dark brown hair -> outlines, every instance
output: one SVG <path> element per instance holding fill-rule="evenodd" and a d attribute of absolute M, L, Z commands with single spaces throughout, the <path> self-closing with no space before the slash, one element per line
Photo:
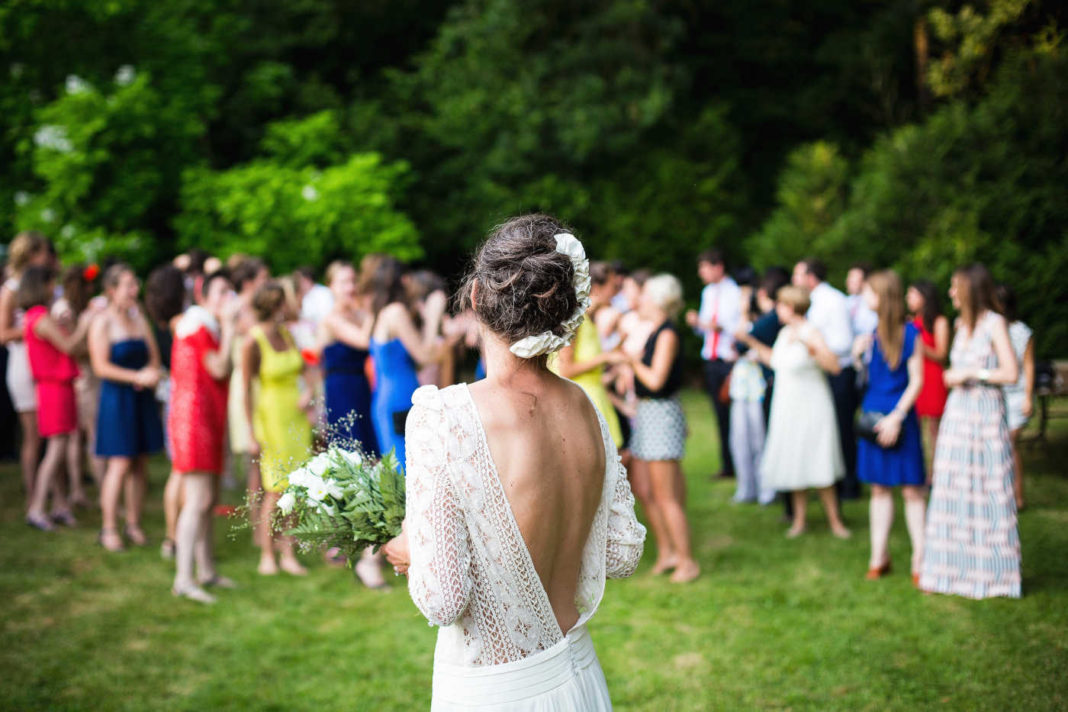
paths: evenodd
<path fill-rule="evenodd" d="M 232 278 L 232 282 L 236 291 L 240 292 L 246 283 L 254 280 L 266 267 L 265 263 L 258 258 L 252 257 L 246 257 L 239 262 L 233 269 L 231 274 Z"/>
<path fill-rule="evenodd" d="M 470 305 L 472 292 L 477 283 L 476 315 L 484 325 L 510 343 L 547 331 L 561 335 L 563 323 L 576 311 L 578 303 L 573 283 L 574 271 L 570 258 L 556 249 L 555 234 L 570 233 L 570 229 L 554 218 L 543 214 L 532 214 L 513 218 L 495 228 L 477 252 L 460 292 L 460 307 Z"/>
<path fill-rule="evenodd" d="M 936 286 L 930 280 L 918 280 L 909 285 L 920 294 L 924 301 L 924 305 L 920 314 L 925 329 L 933 334 L 935 322 L 942 314 L 939 292 Z"/>
<path fill-rule="evenodd" d="M 171 264 L 165 264 L 153 270 L 149 275 L 145 284 L 144 295 L 144 301 L 147 312 L 156 323 L 164 327 L 176 316 L 184 310 L 186 293 L 185 282 L 185 273 Z"/>
<path fill-rule="evenodd" d="M 607 284 L 616 275 L 611 267 L 607 262 L 599 261 L 595 261 L 590 263 L 590 273 L 592 285 L 601 286 Z"/>
<path fill-rule="evenodd" d="M 403 263 L 391 255 L 378 253 L 366 255 L 361 261 L 360 269 L 359 292 L 371 295 L 371 309 L 376 318 L 380 311 L 388 305 L 395 302 L 404 303 L 410 311 L 411 307 L 403 279 L 406 269 Z"/>
<path fill-rule="evenodd" d="M 75 316 L 79 315 L 88 307 L 93 295 L 93 282 L 86 278 L 87 265 L 83 264 L 76 264 L 68 267 L 63 271 L 60 281 L 63 289 L 63 294 Z"/>
<path fill-rule="evenodd" d="M 258 321 L 269 321 L 272 317 L 282 306 L 286 300 L 286 295 L 282 286 L 277 281 L 271 281 L 258 288 L 253 297 L 251 305 Z"/>
<path fill-rule="evenodd" d="M 51 303 L 54 296 L 53 284 L 55 277 L 55 273 L 51 268 L 43 266 L 30 266 L 25 269 L 20 278 L 17 299 L 19 308 L 27 310 L 37 306 L 47 306 Z"/>

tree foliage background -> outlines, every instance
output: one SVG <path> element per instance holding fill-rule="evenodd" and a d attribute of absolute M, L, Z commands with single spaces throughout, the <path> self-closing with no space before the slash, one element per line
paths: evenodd
<path fill-rule="evenodd" d="M 1064 44 L 1068 6 L 1048 0 L 907 1 L 671 0 L 364 0 L 167 0 L 9 0 L 0 9 L 0 234 L 31 227 L 46 230 L 69 259 L 122 256 L 144 267 L 188 246 L 262 254 L 279 269 L 382 249 L 453 274 L 490 225 L 521 210 L 548 209 L 572 223 L 596 255 L 678 273 L 696 298 L 692 259 L 698 249 L 724 247 L 734 263 L 766 267 L 812 253 L 827 259 L 837 280 L 853 260 L 868 260 L 944 284 L 956 264 L 980 259 L 1019 291 L 1023 315 L 1036 326 L 1040 356 L 1068 355 L 1068 325 L 1063 318 L 1068 262 L 1068 66 Z"/>

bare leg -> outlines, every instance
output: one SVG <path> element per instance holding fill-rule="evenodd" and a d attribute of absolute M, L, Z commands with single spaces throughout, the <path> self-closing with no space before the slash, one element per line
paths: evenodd
<path fill-rule="evenodd" d="M 121 457 L 113 457 L 107 459 L 107 465 L 100 492 L 102 516 L 101 544 L 110 551 L 122 550 L 122 541 L 117 528 L 117 519 L 119 500 L 127 474 L 131 466 L 131 458 Z"/>
<path fill-rule="evenodd" d="M 146 487 L 146 474 L 147 458 L 142 455 L 132 460 L 130 471 L 125 483 L 126 523 L 126 532 L 132 543 L 139 547 L 148 543 L 140 524 Z"/>
<path fill-rule="evenodd" d="M 194 578 L 194 564 L 198 542 L 203 535 L 205 519 L 209 517 L 213 494 L 212 488 L 211 475 L 202 473 L 188 473 L 182 476 L 186 496 L 179 515 L 176 530 L 176 574 L 173 586 L 174 593 L 205 603 L 213 603 L 215 598 L 198 586 Z"/>
<path fill-rule="evenodd" d="M 279 495 L 275 493 L 263 492 L 258 509 L 260 538 L 254 536 L 261 550 L 258 572 L 262 575 L 276 575 L 279 569 L 274 552 L 274 529 L 272 517 Z"/>
<path fill-rule="evenodd" d="M 183 476 L 172 468 L 164 489 L 163 501 L 165 518 L 165 537 L 167 541 L 176 542 L 176 529 L 179 513 L 183 508 Z"/>
<path fill-rule="evenodd" d="M 786 536 L 789 538 L 795 538 L 804 533 L 806 526 L 806 516 L 808 493 L 806 489 L 792 491 L 790 495 L 793 506 L 793 523 Z"/>
<path fill-rule="evenodd" d="M 675 572 L 670 579 L 674 582 L 684 582 L 693 580 L 699 575 L 700 569 L 692 554 L 689 527 L 683 505 L 684 492 L 680 491 L 680 465 L 677 460 L 647 462 L 652 488 L 652 495 L 662 515 L 667 534 L 677 558 Z"/>
<path fill-rule="evenodd" d="M 647 462 L 631 457 L 631 463 L 628 469 L 628 476 L 633 493 L 641 505 L 652 531 L 657 550 L 657 559 L 652 570 L 653 574 L 660 574 L 672 569 L 677 565 L 677 556 L 660 510 L 653 496 Z"/>
<path fill-rule="evenodd" d="M 903 491 L 906 523 L 912 546 L 911 573 L 915 576 L 919 574 L 921 568 L 925 544 L 925 529 L 927 500 L 924 488 L 920 487 L 904 486 Z"/>
<path fill-rule="evenodd" d="M 45 456 L 34 479 L 34 488 L 27 514 L 27 520 L 33 522 L 40 528 L 52 528 L 40 525 L 48 521 L 45 510 L 49 493 L 55 491 L 58 495 L 53 504 L 55 511 L 65 511 L 67 507 L 62 498 L 62 490 L 52 487 L 63 466 L 68 445 L 68 435 L 59 435 L 49 438 Z"/>
<path fill-rule="evenodd" d="M 34 484 L 37 474 L 40 443 L 36 411 L 27 411 L 18 414 L 22 437 L 20 452 L 20 461 L 26 498 L 27 508 L 29 508 L 35 489 Z"/>
<path fill-rule="evenodd" d="M 828 518 L 832 532 L 836 537 L 844 539 L 852 536 L 851 531 L 844 526 L 844 524 L 841 520 L 835 487 L 836 486 L 832 485 L 825 488 L 821 488 L 819 491 L 820 498 Z"/>
<path fill-rule="evenodd" d="M 1015 467 L 1013 483 L 1016 505 L 1018 510 L 1024 507 L 1023 476 L 1023 466 L 1019 443 L 1021 429 L 1017 429 L 1010 432 L 1010 437 Z"/>
<path fill-rule="evenodd" d="M 83 445 L 83 439 L 80 430 L 75 430 L 67 439 L 66 463 L 69 476 L 69 483 L 70 505 L 82 508 L 88 504 L 88 500 L 85 494 L 83 483 L 83 459 L 82 455 Z"/>
<path fill-rule="evenodd" d="M 269 532 L 269 525 L 266 529 L 263 524 L 262 509 L 265 498 L 262 488 L 261 474 L 258 462 L 247 453 L 239 454 L 244 463 L 244 467 L 247 474 L 247 499 L 249 503 L 249 514 L 250 520 L 253 524 L 253 545 L 263 549 L 265 542 L 273 541 Z"/>
<path fill-rule="evenodd" d="M 926 483 L 930 487 L 932 475 L 934 455 L 940 426 L 940 417 L 928 417 L 924 419 L 927 425 L 928 441 L 928 446 L 926 452 Z"/>
<path fill-rule="evenodd" d="M 869 563 L 869 569 L 874 570 L 884 566 L 889 562 L 888 542 L 894 515 L 894 502 L 892 492 L 889 488 L 873 484 L 871 488 L 870 508 L 870 529 L 871 551 Z"/>

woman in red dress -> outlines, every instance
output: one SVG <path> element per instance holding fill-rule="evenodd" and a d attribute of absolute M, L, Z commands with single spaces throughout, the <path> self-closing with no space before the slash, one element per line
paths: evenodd
<path fill-rule="evenodd" d="M 942 314 L 937 288 L 930 281 L 922 280 L 911 284 L 906 293 L 906 302 L 914 323 L 920 332 L 922 344 L 919 344 L 924 356 L 924 371 L 923 386 L 914 406 L 921 422 L 921 428 L 926 428 L 929 442 L 928 453 L 934 452 L 940 424 L 948 396 L 948 391 L 944 382 L 943 375 L 950 344 L 950 326 L 947 318 Z M 929 479 L 931 471 L 931 457 L 929 453 L 926 468 Z"/>
<path fill-rule="evenodd" d="M 181 476 L 184 498 L 176 529 L 176 573 L 172 593 L 202 603 L 213 603 L 216 599 L 203 587 L 233 588 L 234 582 L 217 574 L 214 566 L 211 512 L 217 496 L 218 481 L 223 469 L 229 375 L 237 305 L 228 276 L 221 271 L 206 277 L 202 285 L 200 303 L 189 308 L 177 323 L 172 354 L 172 388 L 169 424 L 174 471 Z M 194 562 L 197 575 L 194 579 Z"/>
<path fill-rule="evenodd" d="M 70 354 L 86 336 L 92 313 L 88 310 L 83 313 L 73 334 L 66 331 L 49 313 L 55 286 L 54 274 L 49 267 L 33 266 L 24 271 L 18 290 L 19 307 L 25 310 L 24 337 L 29 365 L 35 383 L 37 402 L 37 427 L 41 437 L 47 438 L 46 454 L 39 466 L 26 519 L 28 525 L 49 532 L 56 522 L 72 527 L 75 523 L 61 486 L 53 487 L 57 477 L 66 463 L 69 440 L 79 427 L 74 381 L 79 375 L 78 366 Z M 48 493 L 54 490 L 53 511 L 50 519 L 44 511 Z"/>

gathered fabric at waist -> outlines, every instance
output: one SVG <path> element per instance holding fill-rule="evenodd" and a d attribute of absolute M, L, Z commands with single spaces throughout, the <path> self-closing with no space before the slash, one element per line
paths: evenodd
<path fill-rule="evenodd" d="M 433 684 L 433 702 L 469 707 L 484 706 L 488 709 L 524 701 L 559 688 L 592 666 L 599 665 L 589 632 L 585 624 L 574 629 L 551 648 L 521 660 L 490 666 L 463 666 L 435 657 Z"/>

